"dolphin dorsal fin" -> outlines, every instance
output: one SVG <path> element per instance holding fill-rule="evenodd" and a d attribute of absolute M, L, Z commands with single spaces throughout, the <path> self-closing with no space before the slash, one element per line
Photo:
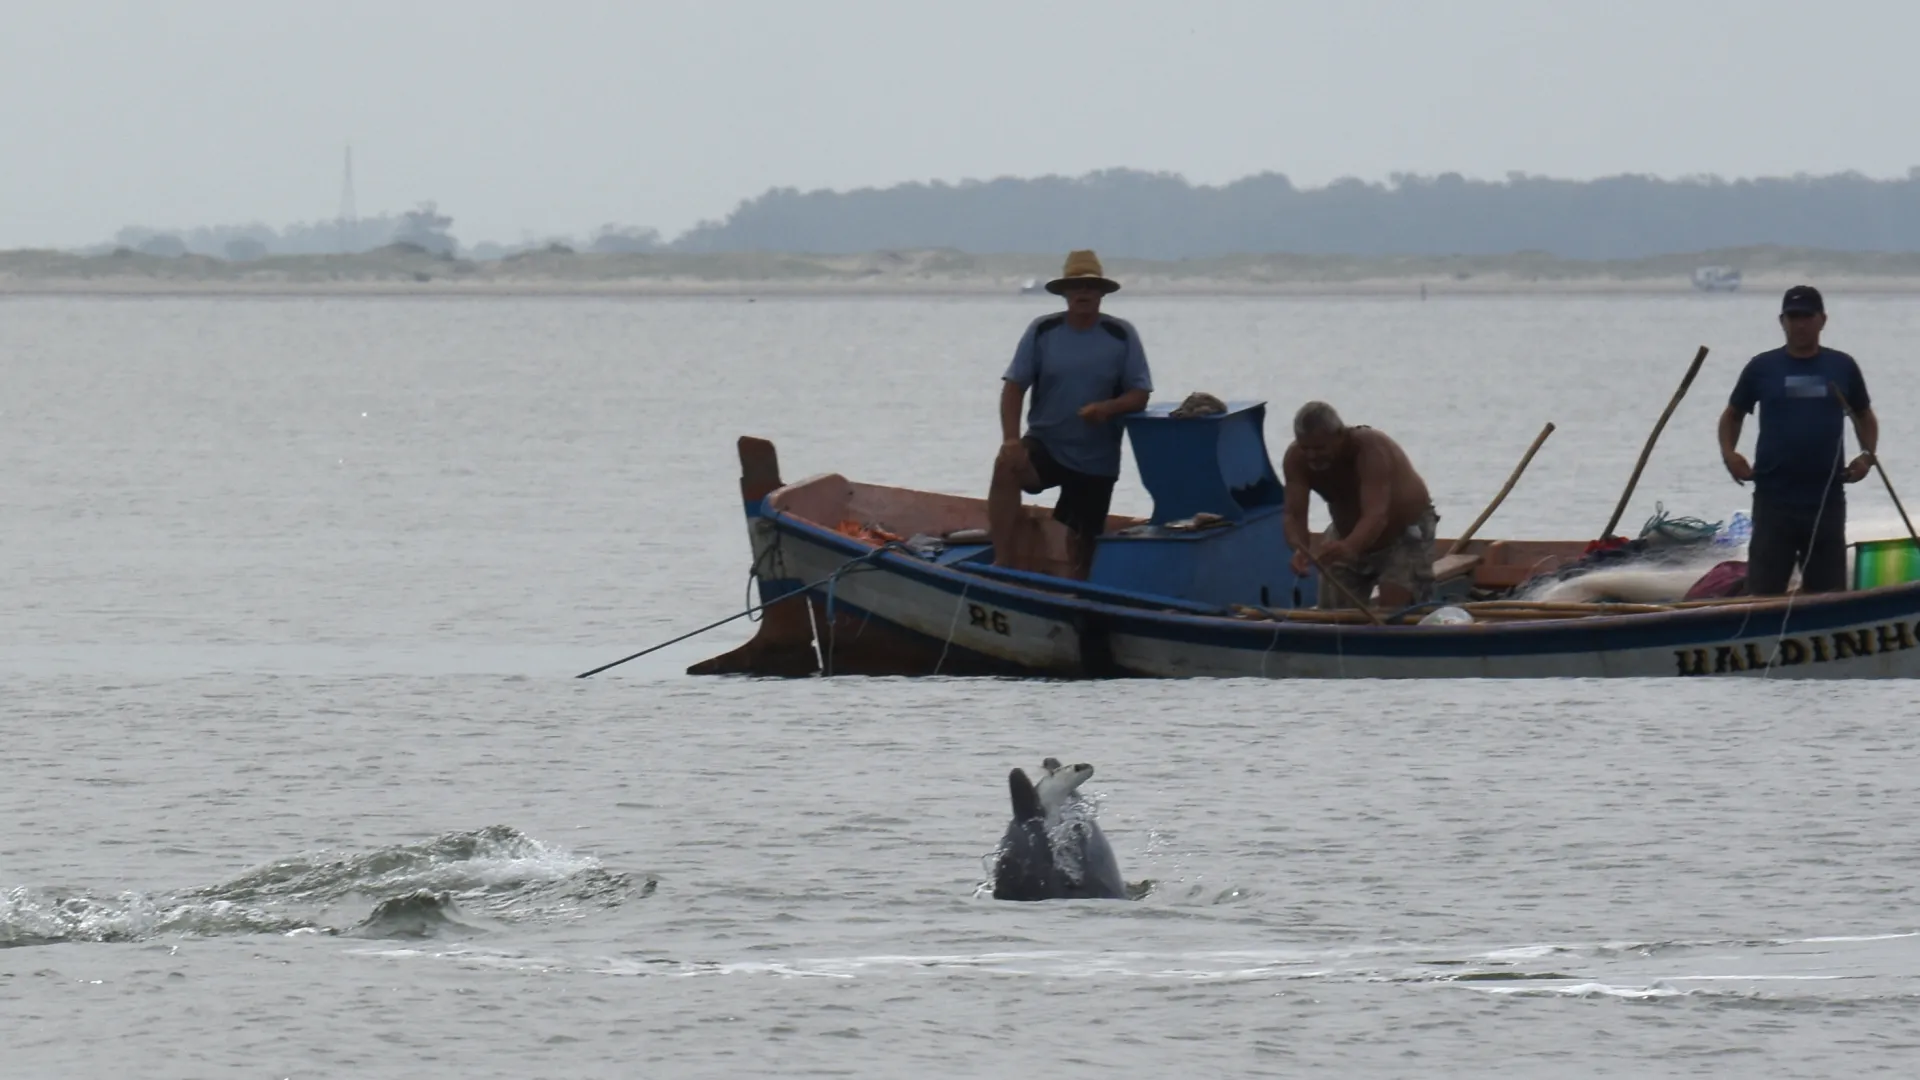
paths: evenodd
<path fill-rule="evenodd" d="M 1009 773 L 1009 786 L 1014 820 L 1021 821 L 1045 818 L 1045 813 L 1034 785 L 1021 768 L 1016 767 Z"/>

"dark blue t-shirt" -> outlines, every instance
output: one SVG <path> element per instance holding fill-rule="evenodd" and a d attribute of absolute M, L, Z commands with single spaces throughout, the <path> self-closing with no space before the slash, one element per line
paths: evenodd
<path fill-rule="evenodd" d="M 1815 357 L 1794 358 L 1783 348 L 1756 355 L 1744 368 L 1731 395 L 1730 405 L 1746 414 L 1759 405 L 1759 428 L 1753 465 L 1756 493 L 1783 503 L 1804 506 L 1819 506 L 1824 499 L 1844 499 L 1843 481 L 1846 413 L 1828 384 L 1836 385 L 1856 413 L 1871 406 L 1868 391 L 1858 365 L 1850 355 L 1823 346 Z"/>

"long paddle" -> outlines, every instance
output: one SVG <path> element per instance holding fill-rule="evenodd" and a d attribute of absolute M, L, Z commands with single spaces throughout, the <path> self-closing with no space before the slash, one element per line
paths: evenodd
<path fill-rule="evenodd" d="M 1492 501 L 1455 542 L 1449 550 L 1450 555 L 1459 553 L 1495 511 L 1512 489 L 1543 443 L 1555 429 L 1555 425 L 1549 421 L 1536 438 L 1522 459 Z"/>
<path fill-rule="evenodd" d="M 1884 469 L 1880 464 L 1877 452 L 1868 452 L 1875 469 L 1879 474 L 1887 491 L 1916 545 L 1920 548 L 1920 537 L 1898 498 Z M 1857 439 L 1859 435 L 1859 418 L 1836 383 L 1828 382 L 1832 392 L 1840 402 L 1845 412 L 1855 429 Z"/>
<path fill-rule="evenodd" d="M 1328 573 L 1323 565 L 1309 548 L 1302 547 L 1301 551 L 1320 574 L 1323 584 L 1332 584 L 1348 602 L 1353 604 L 1368 617 L 1374 625 L 1385 625 L 1384 620 L 1364 601 L 1359 598 L 1342 582 Z"/>
<path fill-rule="evenodd" d="M 1699 349 L 1679 387 L 1658 420 L 1647 440 L 1621 498 L 1600 537 L 1603 541 L 1611 537 L 1628 503 L 1659 436 L 1699 371 L 1709 351 L 1703 344 Z"/>

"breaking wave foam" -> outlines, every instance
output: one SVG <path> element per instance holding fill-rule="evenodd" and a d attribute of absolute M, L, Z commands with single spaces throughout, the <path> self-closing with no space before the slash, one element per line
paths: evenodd
<path fill-rule="evenodd" d="M 110 894 L 25 886 L 0 891 L 0 948 L 71 942 L 128 942 L 169 935 L 223 936 L 308 931 L 349 936 L 418 938 L 484 932 L 484 922 L 552 918 L 652 894 L 656 881 L 607 871 L 595 859 L 541 843 L 507 826 L 492 826 L 481 830 L 446 834 L 427 841 L 338 856 L 311 853 L 260 866 L 224 883 L 161 894 L 127 891 Z"/>

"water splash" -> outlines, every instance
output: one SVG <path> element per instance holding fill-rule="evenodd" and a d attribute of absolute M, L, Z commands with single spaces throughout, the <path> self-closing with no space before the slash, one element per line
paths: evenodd
<path fill-rule="evenodd" d="M 367 917 L 345 933 L 349 936 L 390 939 L 410 938 L 417 939 L 446 936 L 451 933 L 472 932 L 475 928 L 459 920 L 461 913 L 451 896 L 423 890 L 381 901 Z"/>
<path fill-rule="evenodd" d="M 341 855 L 304 854 L 254 868 L 229 881 L 165 894 L 128 891 L 105 895 L 53 888 L 16 887 L 0 893 L 0 948 L 71 942 L 127 942 L 174 934 L 220 936 L 307 931 L 365 937 L 429 937 L 483 933 L 485 920 L 519 921 L 570 917 L 652 894 L 657 881 L 608 871 L 595 859 L 542 843 L 504 825 L 447 834 L 422 842 Z"/>

